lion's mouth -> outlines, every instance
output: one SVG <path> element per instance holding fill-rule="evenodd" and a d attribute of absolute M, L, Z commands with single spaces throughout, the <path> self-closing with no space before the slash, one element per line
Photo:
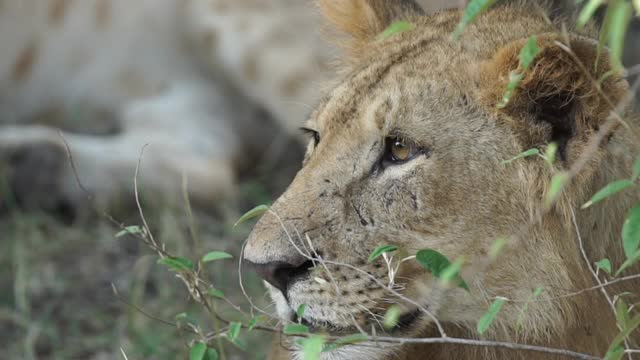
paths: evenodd
<path fill-rule="evenodd" d="M 406 313 L 400 316 L 395 326 L 393 327 L 392 332 L 398 332 L 410 330 L 417 322 L 420 318 L 423 312 L 419 309 L 414 310 Z"/>
<path fill-rule="evenodd" d="M 357 326 L 343 326 L 324 321 L 319 321 L 306 317 L 299 318 L 294 312 L 291 317 L 290 321 L 294 323 L 299 323 L 308 327 L 311 332 L 326 332 L 334 336 L 338 336 L 355 333 L 360 331 Z M 405 313 L 398 317 L 395 325 L 389 329 L 383 329 L 389 334 L 393 334 L 407 332 L 411 330 L 421 317 L 422 313 L 421 309 L 416 309 Z"/>

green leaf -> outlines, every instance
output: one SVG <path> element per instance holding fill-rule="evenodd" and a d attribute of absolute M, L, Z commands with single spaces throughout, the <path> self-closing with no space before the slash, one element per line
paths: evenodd
<path fill-rule="evenodd" d="M 616 309 L 615 313 L 617 322 L 621 329 L 623 329 L 627 327 L 629 323 L 630 319 L 629 314 L 629 308 L 628 306 L 622 297 L 619 297 L 616 302 Z"/>
<path fill-rule="evenodd" d="M 489 251 L 489 255 L 490 259 L 495 260 L 499 255 L 507 243 L 507 240 L 503 238 L 497 238 L 493 243 Z"/>
<path fill-rule="evenodd" d="M 225 294 L 220 290 L 212 287 L 208 290 L 208 294 L 214 297 L 223 299 L 225 298 Z"/>
<path fill-rule="evenodd" d="M 490 306 L 487 312 L 480 319 L 477 325 L 477 329 L 478 333 L 482 334 L 488 329 L 495 319 L 497 315 L 504 303 L 505 303 L 506 299 L 502 298 L 497 298 Z"/>
<path fill-rule="evenodd" d="M 203 360 L 206 352 L 207 348 L 206 344 L 199 342 L 197 343 L 196 343 L 191 347 L 189 356 L 189 360 Z"/>
<path fill-rule="evenodd" d="M 269 207 L 265 205 L 259 205 L 250 210 L 243 215 L 238 220 L 234 225 L 234 227 L 235 227 L 247 221 L 256 217 L 260 216 L 269 210 Z"/>
<path fill-rule="evenodd" d="M 585 209 L 596 203 L 597 203 L 605 199 L 634 185 L 634 183 L 630 180 L 620 180 L 610 183 L 593 195 L 591 199 L 580 208 Z"/>
<path fill-rule="evenodd" d="M 622 66 L 622 57 L 624 49 L 625 39 L 626 33 L 630 23 L 633 9 L 631 4 L 625 0 L 614 0 L 609 2 L 608 11 L 608 17 L 610 12 L 611 19 L 607 24 L 606 30 L 608 42 L 611 54 L 617 66 Z"/>
<path fill-rule="evenodd" d="M 360 333 L 356 334 L 354 334 L 345 336 L 340 338 L 335 341 L 335 344 L 339 346 L 354 344 L 367 341 L 368 339 L 367 335 Z"/>
<path fill-rule="evenodd" d="M 400 315 L 400 308 L 396 305 L 391 305 L 387 310 L 385 314 L 383 322 L 383 326 L 387 329 L 390 329 L 395 327 L 398 323 L 398 322 Z"/>
<path fill-rule="evenodd" d="M 224 259 L 228 259 L 233 258 L 233 256 L 225 252 L 219 251 L 212 251 L 214 252 L 210 252 L 204 256 L 201 260 L 203 263 Z"/>
<path fill-rule="evenodd" d="M 596 267 L 604 271 L 608 274 L 611 274 L 612 270 L 612 265 L 609 259 L 605 258 L 595 263 Z"/>
<path fill-rule="evenodd" d="M 416 260 L 436 278 L 443 280 L 443 274 L 449 276 L 455 275 L 455 281 L 458 286 L 467 290 L 469 289 L 467 285 L 458 273 L 452 274 L 455 270 L 455 267 L 447 271 L 447 269 L 451 266 L 451 262 L 442 254 L 434 250 L 429 249 L 419 250 L 416 256 Z"/>
<path fill-rule="evenodd" d="M 193 269 L 193 263 L 189 260 L 184 258 L 176 257 L 166 257 L 158 260 L 157 263 L 166 266 L 174 271 L 188 271 Z"/>
<path fill-rule="evenodd" d="M 440 279 L 445 282 L 447 282 L 455 278 L 459 273 L 464 263 L 464 258 L 460 257 L 460 258 L 455 259 L 452 263 L 443 270 L 440 276 Z"/>
<path fill-rule="evenodd" d="M 299 343 L 303 348 L 302 355 L 303 360 L 319 360 L 321 352 L 323 351 L 326 340 L 323 336 L 315 335 L 308 338 L 300 339 Z"/>
<path fill-rule="evenodd" d="M 471 0 L 466 7 L 462 16 L 461 20 L 457 26 L 453 34 L 454 39 L 458 39 L 468 25 L 478 16 L 484 12 L 496 2 L 496 0 Z"/>
<path fill-rule="evenodd" d="M 628 321 L 627 327 L 623 328 L 619 334 L 615 337 L 610 346 L 607 353 L 614 352 L 617 347 L 621 345 L 624 340 L 637 328 L 640 326 L 640 314 L 638 314 Z"/>
<path fill-rule="evenodd" d="M 205 355 L 205 359 L 208 360 L 218 360 L 219 356 L 217 350 L 212 348 L 208 348 Z"/>
<path fill-rule="evenodd" d="M 593 16 L 600 6 L 604 4 L 604 0 L 589 0 L 587 4 L 581 9 L 579 16 L 577 20 L 577 25 L 578 29 L 583 29 L 586 24 L 593 18 Z"/>
<path fill-rule="evenodd" d="M 632 176 L 631 180 L 635 182 L 639 177 L 640 179 L 640 157 L 638 157 L 634 163 L 633 165 Z"/>
<path fill-rule="evenodd" d="M 623 225 L 622 233 L 623 245 L 625 254 L 629 260 L 634 257 L 638 250 L 640 245 L 640 203 L 637 203 L 630 211 Z"/>
<path fill-rule="evenodd" d="M 545 151 L 544 157 L 548 164 L 552 166 L 553 166 L 555 162 L 558 149 L 558 144 L 554 142 L 550 142 L 552 143 L 549 143 Z"/>
<path fill-rule="evenodd" d="M 502 164 L 508 164 L 514 161 L 519 159 L 537 155 L 541 154 L 540 153 L 539 149 L 535 148 L 534 148 L 527 150 L 508 160 L 506 160 L 502 161 Z"/>
<path fill-rule="evenodd" d="M 308 334 L 309 330 L 307 326 L 300 324 L 289 324 L 284 327 L 283 332 L 284 334 L 289 335 L 304 334 Z"/>
<path fill-rule="evenodd" d="M 442 271 L 440 279 L 446 284 L 450 282 L 454 282 L 458 286 L 468 291 L 469 289 L 468 285 L 464 281 L 459 274 L 463 264 L 464 264 L 464 258 L 461 257 L 456 259 L 446 268 Z"/>
<path fill-rule="evenodd" d="M 416 255 L 416 260 L 427 270 L 435 277 L 440 278 L 443 271 L 450 265 L 450 261 L 446 257 L 440 253 L 434 250 L 428 249 L 420 250 Z"/>
<path fill-rule="evenodd" d="M 383 246 L 378 246 L 370 255 L 368 259 L 369 264 L 370 263 L 372 262 L 383 254 L 385 253 L 397 251 L 399 247 L 392 245 L 381 245 Z"/>
<path fill-rule="evenodd" d="M 619 346 L 607 352 L 604 357 L 603 360 L 621 360 L 623 357 L 625 353 L 625 349 L 623 346 Z"/>
<path fill-rule="evenodd" d="M 396 34 L 408 31 L 414 29 L 415 25 L 409 22 L 405 21 L 397 21 L 388 26 L 383 32 L 378 35 L 378 40 L 383 40 L 387 39 Z"/>
<path fill-rule="evenodd" d="M 535 289 L 533 293 L 534 298 L 540 296 L 543 291 L 543 288 L 541 287 L 539 287 Z"/>
<path fill-rule="evenodd" d="M 560 172 L 552 177 L 550 186 L 546 196 L 545 203 L 545 207 L 551 206 L 557 199 L 567 184 L 570 178 L 569 174 L 566 172 Z"/>
<path fill-rule="evenodd" d="M 306 304 L 303 304 L 299 305 L 296 311 L 296 314 L 298 318 L 303 318 L 305 312 L 307 308 L 307 306 Z"/>
<path fill-rule="evenodd" d="M 134 225 L 132 226 L 128 226 L 126 227 L 115 235 L 116 238 L 119 238 L 125 235 L 129 235 L 143 234 L 143 230 L 140 226 Z"/>
<path fill-rule="evenodd" d="M 502 99 L 498 102 L 497 107 L 501 109 L 506 107 L 509 102 L 511 97 L 522 80 L 524 76 L 516 71 L 512 71 L 509 75 L 509 81 L 507 85 Z"/>
<path fill-rule="evenodd" d="M 254 317 L 253 317 L 248 324 L 247 328 L 250 331 L 261 322 L 265 320 L 265 318 L 263 315 L 259 315 Z"/>
<path fill-rule="evenodd" d="M 240 333 L 242 325 L 240 322 L 231 322 L 229 325 L 228 336 L 229 340 L 233 342 L 237 339 Z"/>
<path fill-rule="evenodd" d="M 540 50 L 537 44 L 537 39 L 535 36 L 531 36 L 528 40 L 526 44 L 521 50 L 519 57 L 521 70 L 524 71 L 528 70 L 530 66 L 533 62 L 540 51 Z"/>
<path fill-rule="evenodd" d="M 615 274 L 616 278 L 618 276 L 627 269 L 634 265 L 635 264 L 640 261 L 640 251 L 638 251 L 635 255 L 630 258 L 627 259 L 620 267 Z"/>
<path fill-rule="evenodd" d="M 187 321 L 188 317 L 188 314 L 185 312 L 184 312 L 176 315 L 175 318 L 176 322 L 185 321 Z"/>
<path fill-rule="evenodd" d="M 516 71 L 512 71 L 509 75 L 509 82 L 503 95 L 503 97 L 496 107 L 503 108 L 507 106 L 513 93 L 516 89 L 524 77 L 524 72 L 526 72 L 535 59 L 540 50 L 537 44 L 537 40 L 535 36 L 531 36 L 525 45 L 521 50 L 519 55 L 520 67 L 520 72 Z"/>

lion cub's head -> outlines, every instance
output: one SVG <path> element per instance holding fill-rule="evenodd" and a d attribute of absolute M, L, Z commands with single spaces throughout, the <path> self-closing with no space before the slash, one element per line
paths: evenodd
<path fill-rule="evenodd" d="M 498 7 L 480 18 L 456 41 L 451 35 L 461 16 L 456 10 L 425 17 L 418 6 L 409 0 L 327 0 L 320 3 L 329 20 L 351 36 L 349 69 L 343 80 L 320 103 L 305 126 L 311 137 L 302 169 L 288 189 L 258 223 L 248 241 L 244 254 L 268 283 L 280 317 L 288 322 L 302 303 L 308 306 L 303 320 L 307 325 L 336 334 L 364 331 L 388 332 L 400 336 L 426 336 L 435 331 L 430 313 L 442 323 L 460 331 L 473 327 L 495 295 L 526 300 L 538 286 L 549 292 L 577 288 L 588 283 L 576 239 L 570 209 L 581 206 L 598 187 L 613 178 L 627 174 L 631 158 L 620 150 L 630 146 L 625 135 L 609 134 L 583 164 L 576 165 L 592 136 L 606 123 L 610 110 L 606 100 L 593 88 L 592 79 L 602 79 L 602 91 L 615 103 L 622 99 L 628 85 L 603 56 L 598 59 L 597 41 L 574 34 L 560 36 L 537 8 Z M 577 329 L 582 304 L 572 300 L 534 304 L 521 316 L 518 308 L 505 306 L 503 315 L 492 328 L 494 337 L 512 337 L 518 316 L 524 325 L 516 337 L 543 342 Z M 509 164 L 502 163 L 529 148 L 545 150 L 552 141 L 558 148 L 555 171 L 579 166 L 580 171 L 553 209 L 543 214 L 543 201 L 554 169 L 540 157 L 524 158 Z M 464 258 L 462 276 L 470 288 L 446 287 L 410 257 L 420 249 L 434 249 L 451 259 Z M 499 106 L 513 70 L 519 72 L 519 53 L 531 35 L 535 35 L 540 51 L 506 106 Z M 614 225 L 600 223 L 601 210 L 579 212 L 580 228 L 607 244 Z M 383 330 L 379 322 L 392 303 L 399 304 L 401 313 L 396 328 Z M 496 238 L 522 235 L 509 243 L 498 260 L 490 264 L 488 254 Z M 379 245 L 396 245 L 399 250 L 391 257 L 366 260 Z M 397 20 L 406 20 L 403 31 L 387 36 L 379 34 Z M 591 256 L 599 256 L 604 245 L 589 250 Z M 610 205 L 609 211 L 617 211 L 619 205 Z"/>

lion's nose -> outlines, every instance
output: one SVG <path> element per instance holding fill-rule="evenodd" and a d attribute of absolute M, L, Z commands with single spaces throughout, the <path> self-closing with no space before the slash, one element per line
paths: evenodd
<path fill-rule="evenodd" d="M 281 291 L 286 295 L 286 291 L 295 280 L 300 278 L 309 273 L 309 271 L 314 265 L 311 260 L 302 259 L 298 264 L 294 264 L 286 262 L 277 261 L 260 264 L 245 260 L 250 265 L 254 268 L 261 278 Z"/>

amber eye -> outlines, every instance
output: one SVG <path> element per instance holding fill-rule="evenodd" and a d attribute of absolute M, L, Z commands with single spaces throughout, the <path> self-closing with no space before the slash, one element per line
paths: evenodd
<path fill-rule="evenodd" d="M 409 159 L 411 155 L 411 151 L 410 147 L 406 145 L 403 141 L 399 140 L 395 140 L 390 146 L 390 150 L 393 161 L 403 162 Z"/>
<path fill-rule="evenodd" d="M 383 162 L 387 164 L 401 164 L 406 162 L 412 159 L 417 155 L 421 153 L 421 149 L 415 144 L 398 137 L 390 137 L 386 139 L 386 146 L 385 153 L 383 158 Z"/>

